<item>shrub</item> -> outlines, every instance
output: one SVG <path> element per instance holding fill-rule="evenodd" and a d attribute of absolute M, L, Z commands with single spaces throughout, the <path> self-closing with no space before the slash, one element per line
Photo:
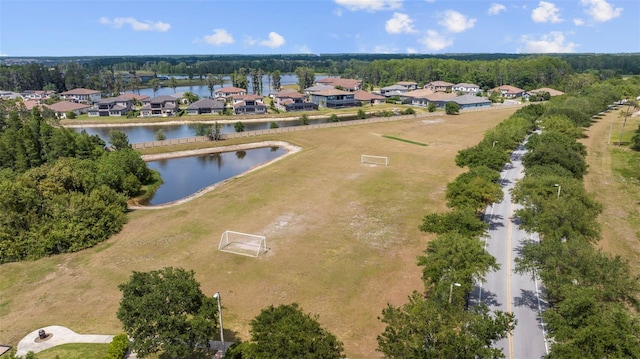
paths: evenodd
<path fill-rule="evenodd" d="M 459 112 L 460 108 L 458 104 L 454 102 L 447 102 L 445 108 L 445 110 L 446 114 L 451 115 L 460 113 Z"/>
<path fill-rule="evenodd" d="M 434 103 L 430 102 L 428 105 L 428 111 L 431 112 L 435 112 L 436 110 L 436 105 Z"/>
<path fill-rule="evenodd" d="M 275 122 L 270 122 L 270 126 L 269 124 L 270 129 L 275 129 L 279 128 L 279 125 Z"/>
<path fill-rule="evenodd" d="M 160 141 L 167 139 L 163 129 L 159 129 L 155 134 L 155 140 Z"/>
<path fill-rule="evenodd" d="M 402 111 L 403 116 L 404 115 L 408 115 L 415 114 L 415 112 L 413 108 L 409 107 Z"/>
<path fill-rule="evenodd" d="M 245 125 L 240 121 L 239 121 L 235 123 L 234 127 L 236 132 L 243 132 L 245 129 Z"/>
<path fill-rule="evenodd" d="M 104 359 L 122 359 L 127 352 L 129 348 L 129 340 L 126 334 L 119 334 L 114 337 L 109 345 L 107 352 Z"/>
<path fill-rule="evenodd" d="M 300 117 L 301 124 L 307 126 L 305 125 L 309 125 L 308 115 L 304 114 Z"/>
<path fill-rule="evenodd" d="M 335 114 L 331 114 L 329 118 L 329 121 L 332 122 L 339 122 L 339 119 L 337 115 Z"/>
<path fill-rule="evenodd" d="M 357 118 L 360 119 L 364 119 L 366 118 L 366 114 L 364 110 L 363 109 L 359 109 L 357 113 Z"/>
<path fill-rule="evenodd" d="M 75 119 L 77 117 L 75 112 L 73 111 L 68 111 L 65 113 L 65 117 L 68 119 Z"/>

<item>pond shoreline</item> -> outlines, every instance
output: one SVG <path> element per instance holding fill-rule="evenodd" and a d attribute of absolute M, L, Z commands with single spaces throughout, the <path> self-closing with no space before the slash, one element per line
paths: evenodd
<path fill-rule="evenodd" d="M 176 206 L 185 203 L 201 196 L 235 179 L 272 164 L 285 158 L 302 150 L 302 148 L 283 141 L 262 141 L 251 143 L 225 146 L 183 151 L 146 155 L 141 156 L 145 162 L 158 160 L 202 155 L 216 153 L 229 152 L 267 147 L 281 147 L 287 150 L 285 154 L 272 160 L 253 167 L 242 173 L 222 181 L 201 189 L 194 193 L 186 197 L 174 201 L 159 205 L 143 205 L 133 202 L 128 205 L 129 210 L 141 209 L 145 210 L 152 209 L 162 209 Z"/>

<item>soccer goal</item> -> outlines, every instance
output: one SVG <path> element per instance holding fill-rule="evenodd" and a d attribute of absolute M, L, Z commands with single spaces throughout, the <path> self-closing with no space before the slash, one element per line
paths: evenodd
<path fill-rule="evenodd" d="M 389 161 L 388 157 L 381 156 L 365 155 L 361 155 L 361 164 L 365 164 L 382 165 L 387 166 L 389 165 Z"/>
<path fill-rule="evenodd" d="M 221 251 L 253 257 L 258 257 L 269 249 L 266 247 L 266 237 L 258 235 L 236 232 L 227 230 L 222 234 L 219 245 L 219 250 Z"/>

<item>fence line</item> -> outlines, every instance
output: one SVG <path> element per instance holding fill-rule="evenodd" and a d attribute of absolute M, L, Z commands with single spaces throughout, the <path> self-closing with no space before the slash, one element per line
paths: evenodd
<path fill-rule="evenodd" d="M 325 128 L 349 126 L 384 122 L 397 121 L 427 117 L 443 116 L 443 112 L 432 112 L 430 113 L 424 113 L 408 115 L 402 115 L 386 117 L 374 117 L 366 119 L 362 119 L 309 125 L 303 125 L 250 131 L 222 134 L 220 136 L 222 140 L 229 139 L 251 137 L 290 132 L 295 132 Z M 156 141 L 133 143 L 132 146 L 135 149 L 141 149 L 166 146 L 209 141 L 210 139 L 206 136 L 197 136 L 193 137 Z M 469 108 L 461 110 L 462 113 L 467 112 L 484 111 L 504 108 L 519 107 L 523 104 L 502 104 L 498 106 Z"/>

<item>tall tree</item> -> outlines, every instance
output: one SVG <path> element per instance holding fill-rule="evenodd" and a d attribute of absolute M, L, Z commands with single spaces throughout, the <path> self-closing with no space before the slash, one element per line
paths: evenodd
<path fill-rule="evenodd" d="M 308 67 L 299 67 L 295 69 L 295 73 L 298 78 L 298 85 L 301 92 L 305 89 L 312 86 L 315 81 L 315 75 L 313 69 Z"/>
<path fill-rule="evenodd" d="M 272 74 L 271 76 L 273 84 L 272 82 L 273 89 L 277 92 L 280 91 L 281 87 L 281 74 L 279 70 L 275 70 Z"/>
<path fill-rule="evenodd" d="M 218 332 L 217 303 L 213 298 L 205 296 L 194 276 L 194 272 L 178 268 L 166 267 L 160 270 L 148 272 L 133 272 L 128 282 L 121 284 L 119 288 L 123 294 L 117 314 L 124 327 L 125 331 L 132 340 L 131 348 L 141 359 L 159 352 L 161 358 L 196 358 L 204 354 L 209 346 L 209 340 Z"/>
<path fill-rule="evenodd" d="M 343 358 L 343 344 L 332 334 L 321 326 L 317 321 L 318 317 L 305 314 L 297 304 L 293 303 L 288 305 L 281 305 L 277 307 L 269 306 L 251 321 L 251 343 L 245 348 L 249 357 L 269 359 L 305 358 L 312 359 L 316 358 L 321 359 Z"/>
<path fill-rule="evenodd" d="M 149 82 L 149 84 L 151 87 L 152 88 L 154 97 L 156 96 L 156 94 L 160 87 L 160 83 L 157 77 L 153 77 Z"/>
<path fill-rule="evenodd" d="M 208 74 L 206 78 L 206 83 L 208 88 L 210 92 L 210 97 L 213 98 L 214 90 L 216 83 L 216 79 L 212 74 Z"/>
<path fill-rule="evenodd" d="M 177 82 L 176 78 L 172 76 L 169 80 L 168 85 L 174 90 L 174 94 L 175 92 L 176 94 Z"/>

